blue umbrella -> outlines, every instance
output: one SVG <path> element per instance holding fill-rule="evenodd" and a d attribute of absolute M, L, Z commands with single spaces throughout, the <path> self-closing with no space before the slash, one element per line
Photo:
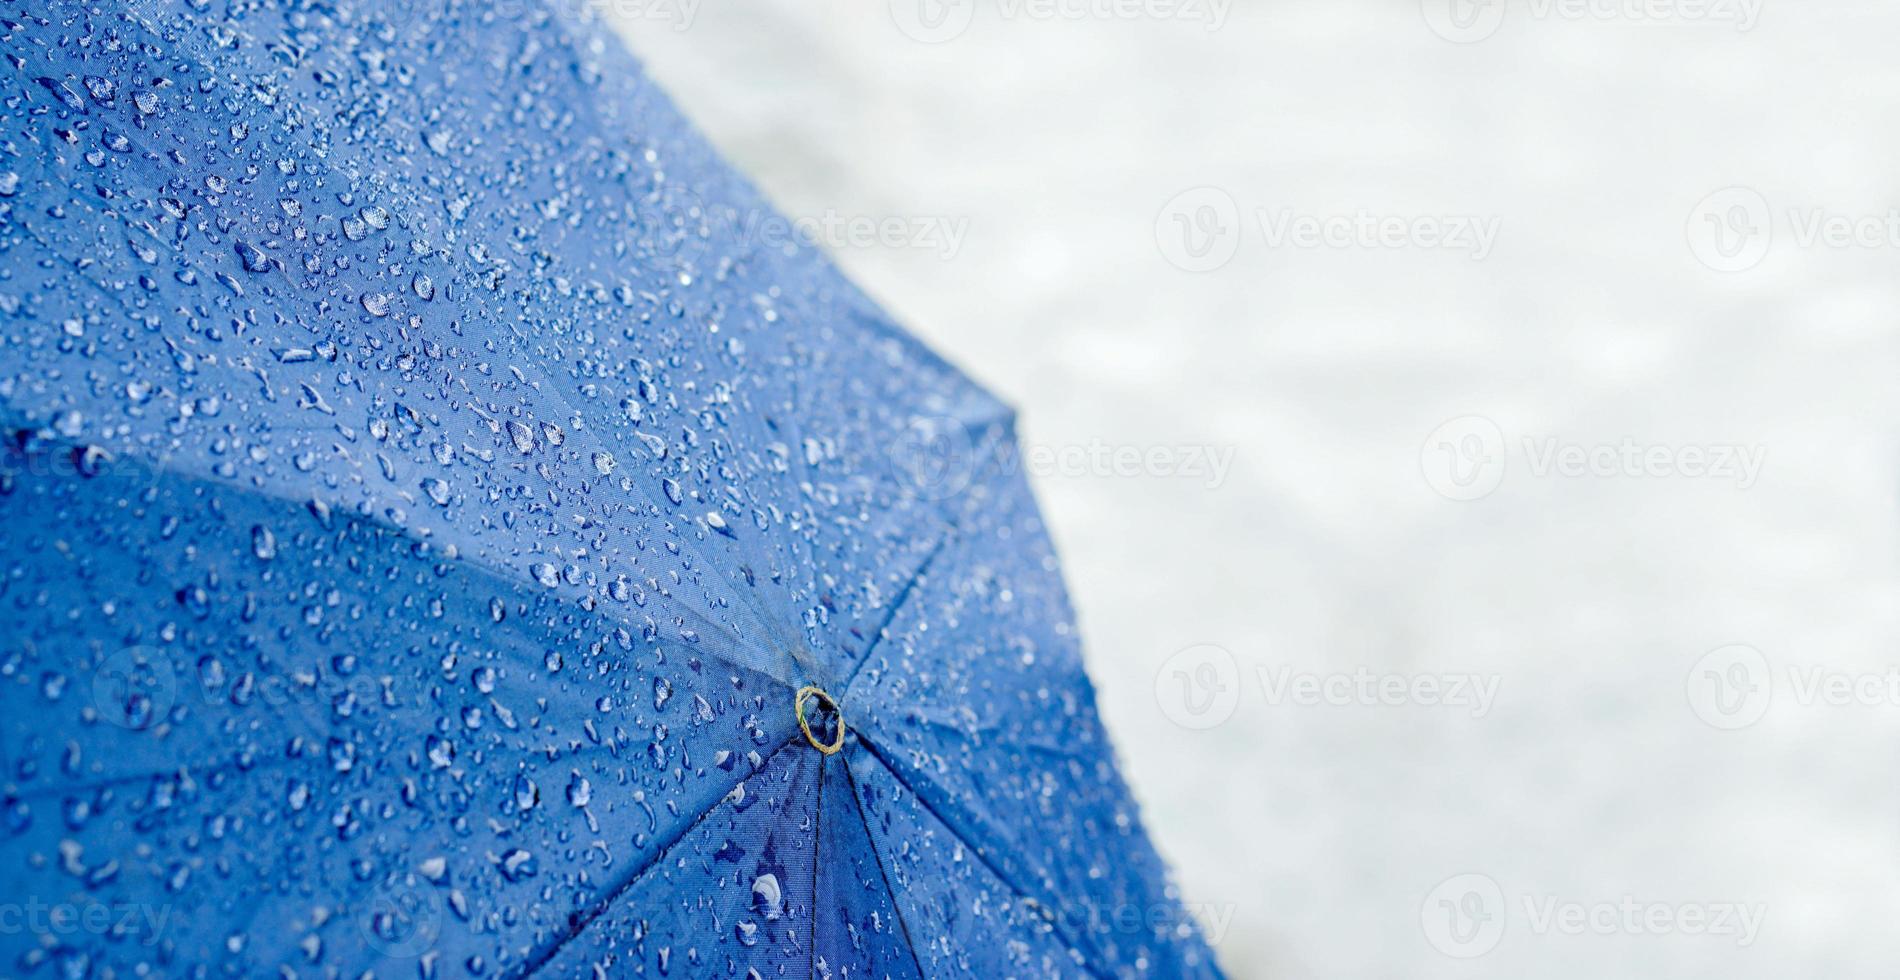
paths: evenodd
<path fill-rule="evenodd" d="M 25 976 L 1205 976 L 1216 969 L 1144 834 L 1098 717 L 1053 551 L 1014 457 L 1011 412 L 904 333 L 807 245 L 757 231 L 785 221 L 719 159 L 601 28 L 579 12 L 534 5 L 125 0 L 10 4 L 1 16 L 6 108 L 0 119 L 0 399 L 8 435 L 0 477 L 0 757 L 0 971 Z"/>

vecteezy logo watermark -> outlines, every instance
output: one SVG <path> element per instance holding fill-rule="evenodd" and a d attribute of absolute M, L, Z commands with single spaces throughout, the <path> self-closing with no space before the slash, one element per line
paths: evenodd
<path fill-rule="evenodd" d="M 1205 272 L 1220 268 L 1233 258 L 1241 239 L 1242 224 L 1238 206 L 1231 195 L 1215 187 L 1198 187 L 1180 193 L 1164 205 L 1157 217 L 1155 228 L 1156 244 L 1165 258 L 1178 268 L 1192 272 Z"/>
<path fill-rule="evenodd" d="M 366 900 L 359 923 L 369 946 L 388 958 L 405 959 L 419 956 L 434 947 L 442 927 L 445 903 L 435 886 L 416 874 L 402 874 L 385 879 Z M 441 878 L 440 858 L 424 861 L 424 875 Z"/>
<path fill-rule="evenodd" d="M 1008 21 L 1177 21 L 1202 24 L 1209 32 L 1221 29 L 1234 0 L 993 0 L 998 18 Z M 891 19 L 906 36 L 925 43 L 941 43 L 960 37 L 973 22 L 980 0 L 890 0 Z"/>
<path fill-rule="evenodd" d="M 1164 714 L 1180 727 L 1192 730 L 1204 730 L 1216 727 L 1231 718 L 1238 706 L 1241 694 L 1239 668 L 1232 654 L 1224 648 L 1213 644 L 1198 644 L 1177 651 L 1164 662 L 1155 677 L 1155 692 L 1157 703 Z"/>
<path fill-rule="evenodd" d="M 1773 701 L 1772 678 L 1766 658 L 1759 650 L 1746 645 L 1732 644 L 1706 652 L 1690 669 L 1685 684 L 1689 704 L 1696 716 L 1713 727 L 1725 730 L 1735 730 L 1753 725 L 1765 715 Z"/>
<path fill-rule="evenodd" d="M 1685 222 L 1685 238 L 1693 255 L 1704 265 L 1717 272 L 1734 273 L 1753 269 L 1769 255 L 1778 239 L 1802 250 L 1900 250 L 1900 205 L 1873 211 L 1857 212 L 1818 207 L 1789 207 L 1777 213 L 1765 195 L 1750 187 L 1736 186 L 1714 191 L 1693 205 Z"/>
<path fill-rule="evenodd" d="M 1772 216 L 1768 202 L 1760 193 L 1745 187 L 1730 187 L 1710 193 L 1693 207 L 1685 223 L 1685 239 L 1696 258 L 1709 268 L 1722 272 L 1741 272 L 1758 265 L 1767 255 L 1773 240 Z"/>
<path fill-rule="evenodd" d="M 1502 891 L 1493 879 L 1481 874 L 1464 874 L 1445 879 L 1427 895 L 1420 905 L 1420 922 L 1423 933 L 1433 948 L 1453 958 L 1473 958 L 1489 952 L 1500 943 L 1505 929 L 1505 905 Z"/>
<path fill-rule="evenodd" d="M 977 445 L 973 436 L 960 421 L 945 417 L 922 416 L 913 419 L 892 443 L 886 454 L 899 485 L 925 500 L 944 500 L 960 494 L 975 477 Z"/>
<path fill-rule="evenodd" d="M 110 655 L 93 675 L 93 705 L 103 719 L 114 725 L 140 731 L 150 728 L 167 717 L 177 699 L 179 684 L 169 658 L 164 652 L 139 646 L 122 648 Z"/>
<path fill-rule="evenodd" d="M 1649 901 L 1626 895 L 1604 900 L 1573 900 L 1550 894 L 1521 894 L 1511 903 L 1497 881 L 1484 874 L 1459 874 L 1446 879 L 1424 896 L 1419 909 L 1421 929 L 1428 944 L 1445 956 L 1469 960 L 1491 952 L 1503 941 L 1514 906 L 1519 913 L 1512 930 L 1535 936 L 1682 936 L 1726 940 L 1743 949 L 1754 944 L 1767 917 L 1766 903 Z"/>
<path fill-rule="evenodd" d="M 1261 703 L 1272 708 L 1385 708 L 1414 707 L 1455 709 L 1475 718 L 1484 718 L 1494 706 L 1502 680 L 1497 674 L 1379 671 L 1363 666 L 1332 672 L 1300 672 L 1287 665 L 1258 664 L 1253 671 Z M 1155 700 L 1166 717 L 1183 728 L 1206 731 L 1227 721 L 1236 712 L 1246 691 L 1241 669 L 1232 653 L 1215 644 L 1197 644 L 1175 652 L 1159 667 L 1154 678 Z"/>
<path fill-rule="evenodd" d="M 156 946 L 163 938 L 172 910 L 171 905 L 153 905 L 142 903 L 59 902 L 47 903 L 35 898 L 0 903 L 0 935 L 7 936 L 25 934 L 42 937 L 57 937 L 81 935 L 109 936 L 115 939 L 135 939 L 145 946 Z"/>
<path fill-rule="evenodd" d="M 1428 435 L 1421 449 L 1421 470 L 1428 484 L 1440 494 L 1454 500 L 1473 500 L 1487 496 L 1501 485 L 1505 472 L 1505 451 L 1503 430 L 1488 419 L 1480 416 L 1465 416 L 1445 422 Z"/>
<path fill-rule="evenodd" d="M 940 43 L 961 36 L 973 21 L 978 0 L 890 0 L 890 11 L 893 21 L 903 33 L 915 40 L 927 43 Z"/>
<path fill-rule="evenodd" d="M 1359 209 L 1333 213 L 1303 212 L 1287 207 L 1257 207 L 1252 211 L 1252 225 L 1265 248 L 1280 250 L 1412 250 L 1453 252 L 1479 261 L 1490 255 L 1502 226 L 1500 217 L 1446 213 L 1412 214 Z M 1230 262 L 1247 236 L 1249 227 L 1236 200 L 1220 187 L 1202 186 L 1183 191 L 1165 203 L 1156 216 L 1154 232 L 1157 248 L 1166 261 L 1185 272 L 1210 272 Z"/>
<path fill-rule="evenodd" d="M 1614 442 L 1582 442 L 1554 436 L 1524 436 L 1515 441 L 1521 458 L 1515 466 L 1532 478 L 1601 479 L 1700 479 L 1732 482 L 1738 490 L 1746 490 L 1755 485 L 1765 461 L 1765 447 L 1729 444 L 1652 444 L 1625 437 Z M 1420 468 L 1425 481 L 1435 492 L 1451 500 L 1470 501 L 1487 497 L 1499 488 L 1510 465 L 1512 447 L 1502 428 L 1488 417 L 1472 415 L 1451 419 L 1429 433 L 1420 447 Z"/>
<path fill-rule="evenodd" d="M 1814 664 L 1786 664 L 1777 672 L 1764 653 L 1750 645 L 1730 644 L 1708 651 L 1695 661 L 1684 680 L 1690 710 L 1704 723 L 1722 730 L 1739 730 L 1759 722 L 1777 704 L 1827 708 L 1900 709 L 1900 666 L 1875 670 L 1842 670 Z"/>
<path fill-rule="evenodd" d="M 1512 15 L 1538 21 L 1549 21 L 1645 24 L 1709 24 L 1729 26 L 1741 33 L 1750 31 L 1758 24 L 1763 0 L 1524 0 L 1521 10 Z M 1419 0 L 1424 21 L 1435 34 L 1454 43 L 1467 44 L 1482 41 L 1496 34 L 1505 22 L 1508 0 Z"/>

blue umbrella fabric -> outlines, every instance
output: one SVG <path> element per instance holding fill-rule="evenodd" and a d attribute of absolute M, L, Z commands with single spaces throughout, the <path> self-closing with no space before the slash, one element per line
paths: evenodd
<path fill-rule="evenodd" d="M 695 134 L 613 38 L 583 10 L 537 4 L 195 0 L 0 6 L 6 110 L 0 117 L 0 519 L 0 973 L 23 976 L 459 976 L 886 977 L 1200 976 L 1217 970 L 1144 834 L 1099 720 L 1054 553 L 1015 459 L 1011 411 L 900 330 L 808 245 L 755 231 L 781 218 Z"/>

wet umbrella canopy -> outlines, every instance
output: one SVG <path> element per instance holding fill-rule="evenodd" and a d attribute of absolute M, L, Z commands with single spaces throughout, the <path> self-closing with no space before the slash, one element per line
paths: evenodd
<path fill-rule="evenodd" d="M 1053 551 L 1016 465 L 1010 411 L 902 332 L 810 248 L 752 232 L 775 215 L 682 121 L 613 38 L 579 11 L 537 4 L 124 2 L 0 5 L 6 109 L 0 123 L 0 398 L 8 435 L 0 478 L 0 885 L 0 971 L 10 975 L 895 977 L 1209 974 L 1215 969 L 1144 835 L 1098 719 Z"/>

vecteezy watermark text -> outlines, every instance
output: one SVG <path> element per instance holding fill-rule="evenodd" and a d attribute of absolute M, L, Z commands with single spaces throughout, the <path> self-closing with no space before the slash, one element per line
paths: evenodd
<path fill-rule="evenodd" d="M 1429 29 L 1446 40 L 1462 44 L 1481 42 L 1497 33 L 1509 17 L 1540 21 L 1614 23 L 1637 25 L 1712 25 L 1729 27 L 1739 32 L 1749 32 L 1759 23 L 1763 0 L 1522 0 L 1521 4 L 1502 0 L 1420 0 L 1421 13 Z"/>
<path fill-rule="evenodd" d="M 927 251 L 946 261 L 956 258 L 968 236 L 972 219 L 963 215 L 924 213 L 853 213 L 834 208 L 803 214 L 784 214 L 765 206 L 741 206 L 725 201 L 709 201 L 690 188 L 670 183 L 652 202 L 646 246 L 657 255 L 680 260 L 698 260 L 748 250 L 789 252 L 798 248 L 819 247 L 833 252 L 872 249 Z"/>
<path fill-rule="evenodd" d="M 586 11 L 620 23 L 636 22 L 667 26 L 677 33 L 692 28 L 703 0 L 483 0 L 482 12 L 501 20 L 512 21 L 547 9 L 550 5 L 571 15 Z M 453 13 L 453 0 L 354 0 L 343 7 L 352 23 L 389 28 L 409 37 L 421 37 L 441 26 L 445 17 Z"/>
<path fill-rule="evenodd" d="M 1088 21 L 1169 21 L 1201 24 L 1208 32 L 1219 30 L 1224 24 L 1234 0 L 890 0 L 890 12 L 893 22 L 908 38 L 927 43 L 943 43 L 961 36 L 972 24 L 980 6 L 987 3 L 993 6 L 995 18 L 1005 21 L 1075 22 Z"/>
<path fill-rule="evenodd" d="M 1236 455 L 1236 446 L 1186 443 L 1142 445 L 1112 442 L 1097 438 L 1071 443 L 1030 443 L 1022 446 L 1010 441 L 984 442 L 958 420 L 946 417 L 918 417 L 886 449 L 894 473 L 908 490 L 926 499 L 946 499 L 964 491 L 980 473 L 1010 475 L 1022 472 L 1038 478 L 1144 478 L 1192 481 L 1208 491 L 1220 488 L 1228 477 Z"/>
<path fill-rule="evenodd" d="M 1502 223 L 1500 216 L 1450 213 L 1418 213 L 1360 208 L 1335 212 L 1307 212 L 1284 206 L 1253 208 L 1251 223 L 1244 219 L 1238 201 L 1219 187 L 1204 186 L 1183 191 L 1166 202 L 1156 216 L 1154 231 L 1157 248 L 1169 264 L 1188 272 L 1211 272 L 1230 263 L 1249 234 L 1250 226 L 1265 249 L 1282 250 L 1440 251 L 1463 255 L 1473 260 L 1485 260 L 1497 242 Z"/>
<path fill-rule="evenodd" d="M 29 896 L 25 901 L 0 902 L 0 935 L 72 936 L 84 934 L 137 939 L 148 947 L 160 942 L 172 911 L 171 905 L 154 905 L 143 903 L 47 902 Z"/>
<path fill-rule="evenodd" d="M 1691 666 L 1684 681 L 1688 704 L 1696 717 L 1708 726 L 1729 731 L 1746 728 L 1760 721 L 1776 703 L 1789 703 L 1805 708 L 1900 709 L 1900 665 L 1870 670 L 1848 670 L 1820 664 L 1783 663 L 1779 670 L 1760 649 L 1744 644 L 1728 644 L 1703 653 Z"/>
<path fill-rule="evenodd" d="M 1274 708 L 1388 708 L 1411 707 L 1449 709 L 1474 718 L 1485 718 L 1495 704 L 1501 684 L 1501 675 L 1465 672 L 1381 671 L 1363 665 L 1329 672 L 1298 671 L 1285 664 L 1255 664 L 1252 672 L 1259 703 Z M 1158 668 L 1154 680 L 1156 701 L 1163 713 L 1181 727 L 1196 730 L 1212 729 L 1230 719 L 1248 694 L 1242 669 L 1231 651 L 1215 644 L 1198 644 L 1176 651 Z"/>
<path fill-rule="evenodd" d="M 1234 458 L 1235 447 L 1208 445 L 1168 445 L 1144 446 L 1111 444 L 1099 438 L 1082 443 L 1060 445 L 1032 444 L 1020 448 L 1014 455 L 1029 474 L 1045 477 L 1135 477 L 1178 478 L 1196 481 L 1205 489 L 1215 489 L 1224 483 Z"/>
<path fill-rule="evenodd" d="M 1073 934 L 1115 933 L 1127 936 L 1159 935 L 1183 939 L 1197 930 L 1209 945 L 1218 947 L 1224 939 L 1238 908 L 1234 903 L 1160 902 L 1148 904 L 1123 903 L 1114 905 L 1100 905 L 1085 903 L 1064 903 L 1052 908 L 1043 906 L 1053 920 Z"/>
<path fill-rule="evenodd" d="M 1716 443 L 1674 444 L 1644 442 L 1628 436 L 1611 442 L 1587 442 L 1550 435 L 1523 436 L 1509 441 L 1500 425 L 1485 416 L 1470 415 L 1448 420 L 1429 433 L 1420 447 L 1420 469 L 1426 483 L 1439 494 L 1451 500 L 1470 501 L 1491 495 L 1504 481 L 1508 469 L 1516 469 L 1535 479 L 1691 479 L 1730 482 L 1740 491 L 1753 487 L 1760 476 L 1767 452 L 1763 446 Z"/>
<path fill-rule="evenodd" d="M 1485 874 L 1459 874 L 1443 880 L 1424 897 L 1419 907 L 1420 927 L 1429 945 L 1444 955 L 1460 959 L 1473 959 L 1493 951 L 1504 939 L 1508 928 L 1539 936 L 1675 936 L 1722 940 L 1744 948 L 1755 944 L 1768 914 L 1765 903 L 1648 900 L 1627 894 L 1611 898 L 1579 900 L 1546 893 L 1507 896 L 1496 880 Z"/>
<path fill-rule="evenodd" d="M 1707 194 L 1692 207 L 1684 225 L 1684 237 L 1695 259 L 1714 271 L 1729 273 L 1744 272 L 1762 263 L 1780 242 L 1799 250 L 1900 251 L 1900 204 L 1864 210 L 1808 206 L 1775 207 L 1763 193 L 1748 186 L 1733 186 Z"/>
<path fill-rule="evenodd" d="M 933 215 L 883 216 L 845 214 L 831 208 L 814 215 L 785 216 L 769 210 L 757 209 L 743 213 L 735 230 L 741 242 L 778 250 L 796 245 L 825 247 L 832 250 L 881 248 L 894 250 L 909 249 L 934 251 L 943 261 L 955 258 L 969 230 L 970 218 Z"/>

